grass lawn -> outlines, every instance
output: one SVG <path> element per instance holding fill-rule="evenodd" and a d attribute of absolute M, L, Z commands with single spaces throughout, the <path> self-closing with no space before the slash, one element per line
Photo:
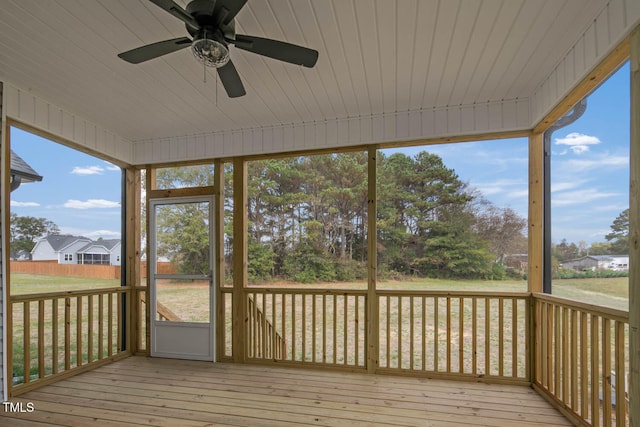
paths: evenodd
<path fill-rule="evenodd" d="M 89 278 L 58 276 L 54 276 L 38 275 L 22 273 L 12 273 L 10 276 L 10 289 L 11 295 L 16 295 L 65 291 L 113 287 L 120 286 L 120 280 L 99 279 Z"/>

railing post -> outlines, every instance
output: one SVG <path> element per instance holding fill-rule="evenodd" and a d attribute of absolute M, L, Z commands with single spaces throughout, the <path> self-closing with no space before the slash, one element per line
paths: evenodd
<path fill-rule="evenodd" d="M 368 373 L 375 373 L 379 365 L 379 336 L 380 332 L 379 321 L 379 304 L 376 291 L 377 275 L 377 235 L 376 230 L 377 226 L 376 222 L 377 216 L 377 188 L 376 184 L 377 170 L 377 150 L 375 146 L 368 146 L 368 209 L 367 213 L 368 223 L 368 281 L 366 331 L 366 364 Z"/>
<path fill-rule="evenodd" d="M 629 418 L 631 426 L 640 426 L 640 217 L 640 88 L 640 25 L 631 34 L 630 50 L 631 66 L 630 84 L 631 88 L 630 107 L 631 112 L 630 123 L 630 172 L 629 253 L 630 259 L 629 282 L 629 298 L 630 350 Z"/>

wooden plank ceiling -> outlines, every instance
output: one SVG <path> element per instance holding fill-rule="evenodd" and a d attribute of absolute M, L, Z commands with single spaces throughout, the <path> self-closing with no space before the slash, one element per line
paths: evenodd
<path fill-rule="evenodd" d="M 236 33 L 273 38 L 318 49 L 320 59 L 314 69 L 293 66 L 233 48 L 230 54 L 245 84 L 247 96 L 230 100 L 217 82 L 215 70 L 204 70 L 187 49 L 136 66 L 118 59 L 117 54 L 144 44 L 187 35 L 183 23 L 146 0 L 2 0 L 0 12 L 0 77 L 122 136 L 130 142 L 204 133 L 264 128 L 299 123 L 310 123 L 519 99 L 529 99 L 609 3 L 604 0 L 250 0 L 237 16 Z M 188 1 L 176 0 L 184 7 Z"/>

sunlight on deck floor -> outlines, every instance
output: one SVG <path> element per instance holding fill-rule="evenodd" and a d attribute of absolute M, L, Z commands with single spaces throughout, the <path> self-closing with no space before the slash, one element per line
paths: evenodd
<path fill-rule="evenodd" d="M 35 412 L 10 414 L 0 409 L 0 425 L 17 426 L 63 425 L 80 426 L 151 425 L 156 426 L 284 426 L 303 425 L 326 426 L 432 426 L 488 425 L 497 426 L 572 425 L 532 389 L 525 387 L 342 372 L 320 370 L 172 360 L 132 357 L 13 398 L 13 402 L 33 402 Z"/>

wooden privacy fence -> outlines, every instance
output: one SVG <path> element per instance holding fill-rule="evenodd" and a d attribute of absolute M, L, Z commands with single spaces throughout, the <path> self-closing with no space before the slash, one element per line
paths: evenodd
<path fill-rule="evenodd" d="M 554 400 L 579 424 L 594 426 L 627 426 L 627 384 L 629 361 L 629 323 L 628 312 L 581 303 L 543 294 L 533 294 L 536 322 L 536 341 L 538 345 L 535 352 L 536 374 L 533 381 L 534 387 Z"/>
<path fill-rule="evenodd" d="M 101 289 L 12 296 L 9 301 L 13 335 L 11 342 L 12 347 L 9 372 L 12 372 L 12 395 L 20 394 L 40 385 L 77 371 L 109 361 L 123 354 L 121 344 L 124 316 L 122 308 L 122 296 L 129 291 L 127 286 Z"/>
<path fill-rule="evenodd" d="M 10 261 L 10 273 L 23 273 L 39 275 L 60 276 L 80 277 L 102 279 L 120 279 L 121 275 L 121 266 L 98 265 L 82 264 L 59 264 L 54 261 Z"/>

